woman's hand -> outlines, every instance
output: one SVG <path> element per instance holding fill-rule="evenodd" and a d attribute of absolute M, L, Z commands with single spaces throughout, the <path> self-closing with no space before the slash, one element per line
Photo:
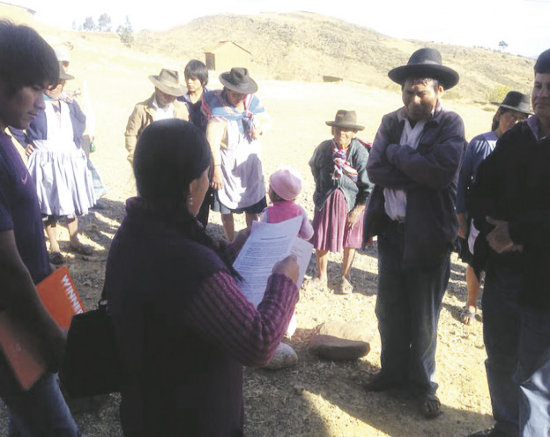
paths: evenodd
<path fill-rule="evenodd" d="M 218 190 L 222 188 L 223 186 L 223 177 L 220 165 L 215 165 L 213 171 L 211 186 L 213 189 Z"/>
<path fill-rule="evenodd" d="M 272 274 L 279 273 L 286 275 L 288 277 L 296 284 L 298 280 L 299 276 L 299 269 L 296 256 L 294 255 L 289 255 L 281 261 L 277 262 L 274 266 L 272 270 Z"/>
<path fill-rule="evenodd" d="M 241 250 L 242 247 L 245 243 L 250 233 L 250 232 L 249 228 L 245 228 L 238 232 L 232 243 L 231 243 L 234 249 L 237 253 Z"/>
<path fill-rule="evenodd" d="M 352 229 L 355 224 L 357 221 L 361 213 L 364 209 L 364 206 L 356 206 L 347 214 L 346 225 L 348 229 Z"/>
<path fill-rule="evenodd" d="M 25 153 L 28 158 L 35 150 L 34 147 L 30 144 L 29 143 L 25 149 Z"/>

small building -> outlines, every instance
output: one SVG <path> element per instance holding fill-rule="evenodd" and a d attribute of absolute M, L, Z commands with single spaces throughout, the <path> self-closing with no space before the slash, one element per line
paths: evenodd
<path fill-rule="evenodd" d="M 208 69 L 208 70 L 225 71 L 229 70 L 233 67 L 244 67 L 249 68 L 251 60 L 252 53 L 236 43 L 232 41 L 221 41 L 211 50 L 205 52 L 205 63 Z"/>

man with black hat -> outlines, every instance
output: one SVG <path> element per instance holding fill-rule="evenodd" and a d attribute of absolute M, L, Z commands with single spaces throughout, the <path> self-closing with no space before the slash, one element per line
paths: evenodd
<path fill-rule="evenodd" d="M 424 48 L 413 53 L 407 64 L 393 69 L 389 73 L 390 78 L 401 85 L 404 107 L 384 116 L 374 141 L 367 166 L 368 176 L 375 185 L 365 218 L 365 241 L 378 234 L 379 280 L 376 311 L 381 339 L 381 371 L 364 386 L 369 391 L 383 391 L 391 388 L 408 387 L 418 398 L 421 412 L 427 419 L 440 415 L 440 402 L 435 393 L 438 385 L 433 381 L 438 320 L 443 296 L 450 275 L 450 252 L 457 234 L 457 222 L 455 210 L 456 182 L 465 142 L 463 121 L 456 113 L 445 110 L 440 101 L 445 89 L 449 89 L 457 84 L 459 77 L 455 71 L 442 65 L 440 53 L 436 49 Z"/>
<path fill-rule="evenodd" d="M 540 55 L 534 67 L 535 77 L 531 98 L 534 114 L 525 121 L 517 124 L 499 138 L 494 151 L 479 167 L 471 195 L 471 208 L 475 223 L 480 232 L 475 244 L 473 266 L 477 274 L 485 268 L 486 274 L 483 303 L 484 337 L 487 353 L 486 369 L 495 423 L 493 428 L 479 432 L 474 436 L 550 436 L 550 165 L 550 48 Z"/>
<path fill-rule="evenodd" d="M 162 69 L 159 75 L 152 75 L 148 77 L 155 87 L 153 95 L 143 102 L 136 104 L 132 113 L 129 117 L 125 133 L 125 146 L 128 152 L 128 159 L 132 164 L 134 151 L 140 134 L 145 128 L 153 122 L 161 119 L 174 118 L 185 120 L 189 120 L 189 114 L 186 104 L 175 99 L 186 93 L 187 89 L 185 85 L 180 83 L 179 78 L 179 74 L 176 70 Z"/>

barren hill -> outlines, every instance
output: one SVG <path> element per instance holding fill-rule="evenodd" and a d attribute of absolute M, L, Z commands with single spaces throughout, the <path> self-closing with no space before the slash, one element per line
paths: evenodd
<path fill-rule="evenodd" d="M 345 80 L 385 89 L 394 89 L 394 85 L 387 77 L 388 69 L 406 63 L 411 52 L 426 45 L 440 49 L 445 63 L 459 72 L 461 79 L 459 85 L 448 93 L 447 98 L 484 102 L 500 100 L 510 88 L 528 93 L 534 60 L 484 48 L 463 47 L 423 41 L 397 39 L 381 34 L 370 29 L 327 16 L 306 12 L 282 13 L 265 13 L 250 15 L 236 15 L 226 14 L 201 17 L 181 26 L 165 31 L 142 31 L 135 34 L 135 40 L 131 49 L 124 47 L 115 34 L 63 31 L 37 22 L 20 8 L 3 5 L 0 9 L 0 15 L 9 17 L 16 21 L 24 21 L 37 28 L 53 43 L 68 42 L 77 49 L 74 54 L 78 56 L 78 46 L 82 45 L 107 56 L 116 51 L 122 56 L 133 59 L 156 58 L 171 59 L 173 64 L 182 68 L 190 58 L 204 59 L 204 52 L 213 48 L 219 41 L 230 40 L 242 46 L 252 53 L 252 67 L 255 77 L 262 79 L 320 81 L 323 75 L 337 76 Z"/>
<path fill-rule="evenodd" d="M 507 88 L 527 92 L 532 74 L 533 60 L 482 48 L 471 48 L 439 44 L 433 42 L 413 41 L 395 39 L 361 26 L 354 25 L 338 19 L 306 12 L 284 13 L 268 13 L 249 15 L 218 15 L 199 18 L 185 25 L 163 32 L 144 31 L 136 35 L 135 48 L 147 52 L 162 52 L 166 55 L 180 59 L 203 58 L 203 51 L 210 49 L 222 40 L 232 40 L 253 53 L 253 66 L 256 74 L 266 79 L 320 81 L 323 75 L 331 75 L 373 86 L 384 88 L 391 86 L 386 73 L 392 67 L 406 63 L 410 55 L 415 49 L 425 46 L 431 46 L 440 50 L 445 63 L 459 72 L 461 76 L 460 86 L 450 92 L 450 97 L 478 100 L 497 99 Z"/>

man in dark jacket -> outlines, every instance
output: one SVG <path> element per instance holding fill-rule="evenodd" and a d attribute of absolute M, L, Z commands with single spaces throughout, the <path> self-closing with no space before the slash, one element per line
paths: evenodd
<path fill-rule="evenodd" d="M 404 107 L 384 116 L 374 141 L 367 167 L 369 178 L 375 185 L 365 218 L 365 240 L 378 234 L 379 264 L 379 284 L 376 308 L 382 345 L 381 358 L 381 372 L 365 386 L 368 391 L 380 391 L 396 387 L 408 386 L 418 398 L 422 414 L 429 419 L 440 414 L 440 403 L 436 395 L 437 384 L 433 381 L 437 327 L 442 298 L 448 282 L 450 270 L 450 253 L 457 231 L 455 207 L 457 174 L 465 144 L 463 121 L 457 114 L 443 109 L 440 100 L 444 90 L 453 87 L 458 81 L 458 73 L 442 64 L 439 51 L 425 47 L 413 53 L 408 63 L 389 71 L 389 77 L 401 85 Z"/>
<path fill-rule="evenodd" d="M 534 115 L 510 129 L 498 140 L 494 152 L 480 165 L 471 196 L 471 208 L 475 223 L 480 232 L 475 244 L 473 268 L 478 272 L 487 269 L 482 304 L 484 323 L 484 338 L 487 354 L 486 368 L 495 424 L 493 428 L 479 432 L 474 436 L 550 436 L 550 166 L 550 48 L 540 55 L 535 65 L 535 76 L 532 98 Z"/>
<path fill-rule="evenodd" d="M 39 298 L 35 285 L 51 273 L 44 237 L 42 221 L 35 187 L 28 171 L 6 130 L 10 126 L 25 130 L 45 106 L 43 92 L 59 81 L 59 66 L 53 50 L 33 29 L 0 20 L 0 329 L 3 344 L 10 344 L 11 334 L 7 327 L 12 326 L 20 338 L 29 338 L 22 347 L 6 349 L 14 351 L 29 351 L 36 363 L 42 363 L 45 370 L 38 380 L 32 384 L 33 378 L 24 383 L 30 375 L 38 377 L 40 372 L 34 372 L 22 356 L 0 352 L 0 397 L 8 407 L 10 424 L 7 431 L 10 436 L 79 436 L 78 428 L 61 393 L 56 372 L 62 360 L 65 346 L 65 335 L 51 317 Z M 12 368 L 14 361 L 21 364 Z"/>

